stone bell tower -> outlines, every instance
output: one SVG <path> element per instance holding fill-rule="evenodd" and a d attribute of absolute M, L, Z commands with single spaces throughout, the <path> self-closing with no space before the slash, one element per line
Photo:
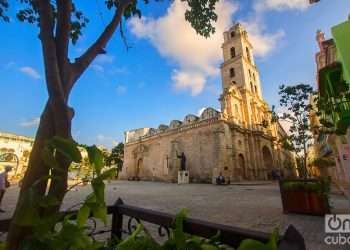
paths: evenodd
<path fill-rule="evenodd" d="M 235 85 L 240 88 L 243 88 L 255 95 L 261 98 L 261 90 L 259 73 L 257 69 L 254 61 L 253 48 L 249 40 L 247 33 L 241 24 L 237 23 L 231 28 L 228 31 L 224 32 L 224 42 L 222 46 L 224 59 L 224 62 L 221 67 L 222 81 L 223 89 L 227 88 L 233 85 Z"/>
<path fill-rule="evenodd" d="M 234 122 L 247 126 L 254 124 L 258 124 L 262 121 L 264 116 L 262 107 L 265 103 L 263 99 L 260 80 L 259 73 L 254 61 L 253 48 L 249 40 L 248 33 L 240 23 L 238 23 L 232 26 L 228 31 L 224 32 L 224 42 L 222 46 L 224 61 L 221 67 L 222 84 L 223 92 L 220 98 L 223 113 L 226 118 Z"/>

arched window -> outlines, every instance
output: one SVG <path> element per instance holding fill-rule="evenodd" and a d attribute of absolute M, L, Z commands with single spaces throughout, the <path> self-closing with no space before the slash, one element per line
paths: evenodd
<path fill-rule="evenodd" d="M 248 61 L 251 62 L 251 58 L 249 49 L 250 48 L 246 47 L 246 52 Z"/>
<path fill-rule="evenodd" d="M 257 92 L 257 87 L 258 86 L 254 85 L 255 92 L 257 93 L 258 91 Z"/>
<path fill-rule="evenodd" d="M 230 68 L 230 76 L 231 78 L 235 77 L 235 69 L 234 68 Z"/>
<path fill-rule="evenodd" d="M 234 58 L 236 55 L 235 47 L 232 47 L 230 50 L 231 58 Z"/>
<path fill-rule="evenodd" d="M 253 80 L 256 81 L 255 73 L 253 73 Z"/>
<path fill-rule="evenodd" d="M 252 82 L 250 82 L 250 87 L 252 92 L 254 92 L 254 90 Z"/>
<path fill-rule="evenodd" d="M 252 76 L 251 71 L 252 70 L 248 69 L 249 76 L 251 77 Z"/>
<path fill-rule="evenodd" d="M 230 34 L 231 38 L 235 37 L 235 31 L 232 31 Z"/>

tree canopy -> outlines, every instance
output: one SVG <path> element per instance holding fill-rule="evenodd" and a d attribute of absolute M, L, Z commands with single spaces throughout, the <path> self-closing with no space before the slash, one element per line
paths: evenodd
<path fill-rule="evenodd" d="M 315 93 L 313 89 L 310 85 L 300 83 L 302 84 L 287 86 L 281 84 L 279 93 L 280 95 L 280 105 L 284 110 L 282 114 L 278 115 L 275 113 L 274 117 L 285 122 L 289 125 L 289 135 L 285 138 L 282 139 L 282 144 L 287 150 L 291 150 L 298 154 L 303 159 L 302 163 L 302 174 L 306 176 L 306 161 L 308 149 L 310 143 L 313 137 L 312 138 L 310 119 L 310 114 L 313 110 L 313 106 L 310 102 L 311 98 Z"/>

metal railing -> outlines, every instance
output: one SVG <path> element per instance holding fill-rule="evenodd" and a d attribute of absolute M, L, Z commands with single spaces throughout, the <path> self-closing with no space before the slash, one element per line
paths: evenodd
<path fill-rule="evenodd" d="M 156 225 L 158 228 L 158 233 L 160 237 L 169 237 L 171 228 L 173 228 L 175 219 L 175 215 L 124 204 L 122 200 L 118 199 L 114 205 L 108 207 L 108 214 L 112 214 L 112 224 L 110 230 L 91 231 L 90 235 L 95 235 L 110 232 L 111 236 L 121 238 L 126 235 L 130 235 L 136 228 L 135 223 L 146 222 Z M 244 239 L 254 239 L 265 243 L 269 241 L 270 235 L 266 233 L 226 225 L 218 224 L 196 219 L 187 218 L 184 222 L 184 231 L 190 234 L 206 238 L 210 238 L 220 232 L 219 242 L 229 245 L 235 248 L 239 246 Z M 281 235 L 279 243 L 279 250 L 306 250 L 304 240 L 301 234 L 291 225 L 290 225 L 284 235 Z M 11 219 L 0 220 L 0 232 L 7 232 Z M 126 224 L 127 228 L 123 230 L 123 223 L 124 219 L 128 219 Z M 71 214 L 73 212 L 64 212 L 67 214 Z"/>

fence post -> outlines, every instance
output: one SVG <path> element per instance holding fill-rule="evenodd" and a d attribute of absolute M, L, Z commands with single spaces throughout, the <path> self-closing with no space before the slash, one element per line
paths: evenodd
<path fill-rule="evenodd" d="M 123 213 L 122 215 L 119 211 L 119 206 L 124 204 L 122 200 L 123 199 L 118 198 L 113 207 L 112 224 L 111 234 L 111 238 L 112 240 L 115 236 L 116 237 L 119 239 L 123 238 L 122 237 L 123 217 Z"/>
<path fill-rule="evenodd" d="M 304 238 L 303 237 L 292 224 L 287 229 L 283 237 L 280 242 L 278 249 L 281 250 L 306 250 Z"/>

